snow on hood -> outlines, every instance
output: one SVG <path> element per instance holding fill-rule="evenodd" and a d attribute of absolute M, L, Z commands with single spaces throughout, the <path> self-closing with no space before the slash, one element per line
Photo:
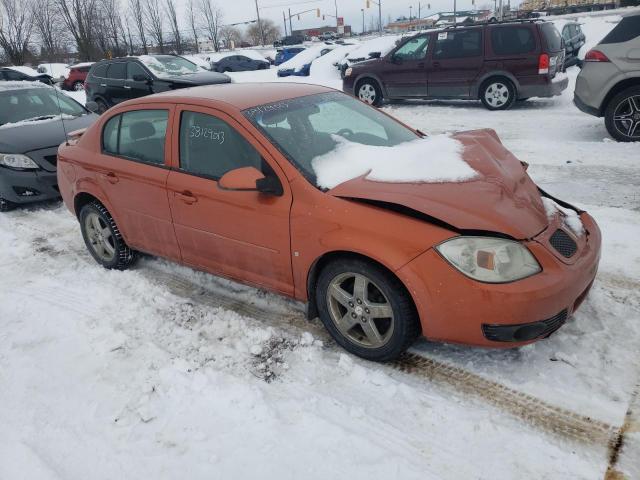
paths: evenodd
<path fill-rule="evenodd" d="M 340 79 L 340 75 L 338 70 L 335 65 L 340 63 L 354 50 L 359 47 L 359 44 L 353 44 L 351 45 L 342 45 L 329 52 L 313 61 L 311 65 L 310 74 L 315 78 L 320 77 L 336 79 Z"/>
<path fill-rule="evenodd" d="M 577 212 L 571 209 L 563 207 L 551 199 L 546 197 L 542 197 L 543 205 L 548 218 L 551 220 L 559 213 L 563 216 L 564 224 L 578 237 L 582 236 L 585 232 L 583 224 Z"/>
<path fill-rule="evenodd" d="M 332 45 L 323 44 L 310 47 L 302 51 L 290 59 L 279 66 L 279 70 L 283 70 L 292 69 L 297 71 L 306 65 L 312 62 L 317 58 L 320 57 L 323 50 L 334 50 L 337 46 L 332 44 Z"/>
<path fill-rule="evenodd" d="M 312 160 L 312 166 L 316 175 L 318 187 L 329 189 L 347 181 L 364 175 L 367 180 L 382 182 L 415 183 L 458 182 L 474 178 L 479 174 L 462 158 L 463 144 L 447 135 L 437 135 L 426 138 L 420 138 L 391 147 L 366 145 L 350 141 L 338 135 L 332 135 L 337 144 L 333 150 Z"/>
<path fill-rule="evenodd" d="M 360 61 L 369 59 L 369 54 L 376 52 L 380 52 L 381 56 L 384 56 L 392 50 L 403 37 L 402 35 L 388 35 L 386 36 L 378 37 L 367 41 L 363 41 L 358 47 L 351 51 L 347 57 L 340 62 L 343 63 L 348 63 L 354 61 Z"/>
<path fill-rule="evenodd" d="M 7 68 L 24 74 L 29 76 L 36 77 L 40 75 L 42 75 L 36 71 L 36 70 L 30 67 L 24 66 L 9 66 L 5 68 Z"/>

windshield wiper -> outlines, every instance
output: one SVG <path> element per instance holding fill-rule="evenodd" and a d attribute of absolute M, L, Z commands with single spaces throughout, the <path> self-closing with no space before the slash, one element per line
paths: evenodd
<path fill-rule="evenodd" d="M 42 116 L 34 117 L 21 120 L 19 121 L 22 122 L 31 122 L 43 120 L 52 119 L 56 117 L 58 117 L 58 115 L 44 115 Z"/>

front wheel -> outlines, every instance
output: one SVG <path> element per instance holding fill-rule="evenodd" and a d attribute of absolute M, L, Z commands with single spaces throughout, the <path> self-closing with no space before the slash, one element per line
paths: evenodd
<path fill-rule="evenodd" d="M 382 92 L 377 82 L 370 79 L 366 79 L 359 82 L 356 90 L 356 94 L 359 99 L 364 102 L 370 105 L 377 106 L 381 105 L 383 98 Z"/>
<path fill-rule="evenodd" d="M 605 111 L 605 124 L 608 131 L 611 136 L 618 141 L 625 142 L 631 142 L 640 141 L 640 87 L 631 87 L 617 94 L 609 103 Z"/>
<path fill-rule="evenodd" d="M 516 95 L 515 89 L 510 81 L 502 78 L 493 78 L 485 82 L 480 89 L 480 98 L 484 106 L 490 110 L 505 110 L 511 107 L 515 101 Z"/>
<path fill-rule="evenodd" d="M 417 313 L 409 294 L 397 278 L 373 263 L 364 260 L 347 258 L 332 262 L 325 266 L 319 275 L 316 292 L 316 299 L 320 319 L 334 339 L 349 352 L 366 359 L 376 361 L 387 361 L 395 359 L 407 349 L 421 332 Z"/>
<path fill-rule="evenodd" d="M 79 219 L 83 238 L 90 253 L 99 264 L 108 269 L 124 270 L 136 261 L 136 252 L 127 246 L 115 222 L 106 208 L 98 202 L 93 202 L 83 207 L 80 212 Z"/>

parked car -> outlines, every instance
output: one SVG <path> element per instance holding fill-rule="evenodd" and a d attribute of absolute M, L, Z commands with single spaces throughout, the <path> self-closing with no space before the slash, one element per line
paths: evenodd
<path fill-rule="evenodd" d="M 72 131 L 89 126 L 97 117 L 73 99 L 49 86 L 43 84 L 20 82 L 0 82 L 0 211 L 7 211 L 19 205 L 60 197 L 57 185 L 56 170 L 58 145 L 66 140 L 65 130 Z"/>
<path fill-rule="evenodd" d="M 564 25 L 562 31 L 562 35 L 565 47 L 565 60 L 564 64 L 565 68 L 575 65 L 580 63 L 578 55 L 581 48 L 585 44 L 586 38 L 581 28 L 581 24 L 574 22 L 569 22 Z"/>
<path fill-rule="evenodd" d="M 133 264 L 138 250 L 306 301 L 310 318 L 318 316 L 338 343 L 352 353 L 371 360 L 395 359 L 421 334 L 431 339 L 492 347 L 514 347 L 548 337 L 579 307 L 594 280 L 600 255 L 601 233 L 591 215 L 543 193 L 526 173 L 526 166 L 503 147 L 494 131 L 486 129 L 428 138 L 367 104 L 329 88 L 308 84 L 264 83 L 258 91 L 253 84 L 238 83 L 214 87 L 197 87 L 128 101 L 107 112 L 75 142 L 60 147 L 58 177 L 63 201 L 78 220 L 85 244 L 96 262 L 109 269 L 124 269 Z M 422 168 L 415 161 L 416 155 L 425 155 Z M 377 176 L 368 179 L 373 164 Z"/>
<path fill-rule="evenodd" d="M 100 114 L 113 106 L 126 100 L 164 91 L 201 85 L 221 84 L 230 82 L 230 78 L 223 74 L 209 71 L 179 56 L 173 55 L 143 55 L 136 57 L 126 57 L 98 62 L 91 67 L 85 83 L 85 89 L 87 93 L 87 100 L 97 103 Z"/>
<path fill-rule="evenodd" d="M 337 47 L 336 45 L 319 45 L 308 48 L 301 52 L 291 59 L 281 64 L 277 72 L 277 77 L 298 76 L 309 76 L 312 62 Z"/>
<path fill-rule="evenodd" d="M 635 13 L 624 17 L 600 42 L 595 48 L 586 53 L 582 69 L 577 78 L 574 96 L 574 104 L 584 112 L 599 117 L 604 117 L 607 130 L 614 139 L 625 142 L 640 141 L 640 70 L 637 63 L 640 58 L 640 13 Z"/>
<path fill-rule="evenodd" d="M 510 108 L 516 100 L 532 97 L 549 97 L 560 94 L 568 86 L 568 77 L 563 74 L 564 52 L 562 38 L 552 23 L 537 21 L 520 21 L 441 29 L 417 34 L 405 40 L 383 57 L 354 64 L 346 70 L 343 85 L 343 90 L 370 104 L 380 105 L 384 98 L 392 99 L 409 98 L 480 99 L 488 110 L 501 110 Z"/>
<path fill-rule="evenodd" d="M 47 74 L 41 74 L 29 67 L 19 66 L 10 66 L 8 67 L 0 67 L 0 81 L 19 81 L 40 82 L 51 86 L 53 83 L 51 76 Z"/>
<path fill-rule="evenodd" d="M 301 35 L 295 35 L 291 36 L 286 36 L 281 39 L 274 42 L 273 45 L 274 47 L 278 47 L 296 45 L 301 44 L 305 41 L 305 37 Z"/>
<path fill-rule="evenodd" d="M 298 54 L 306 49 L 305 47 L 285 47 L 277 50 L 274 65 L 278 66 L 294 57 Z"/>
<path fill-rule="evenodd" d="M 69 67 L 69 72 L 68 76 L 64 79 L 61 85 L 63 89 L 77 91 L 84 90 L 84 84 L 87 76 L 90 69 L 94 62 L 87 62 L 85 63 L 80 63 Z"/>
<path fill-rule="evenodd" d="M 270 64 L 266 59 L 262 60 L 258 59 L 250 58 L 244 55 L 230 55 L 224 57 L 217 61 L 211 63 L 211 69 L 215 71 L 224 73 L 227 72 L 246 71 L 261 70 L 270 68 Z"/>
<path fill-rule="evenodd" d="M 54 83 L 60 83 L 65 79 L 69 72 L 69 65 L 62 63 L 43 63 L 38 65 L 36 71 L 41 74 L 45 74 L 49 75 Z"/>
<path fill-rule="evenodd" d="M 327 32 L 323 32 L 320 36 L 320 39 L 324 41 L 329 40 L 333 40 L 337 38 L 338 38 L 337 34 L 333 32 L 329 31 L 325 31 Z"/>

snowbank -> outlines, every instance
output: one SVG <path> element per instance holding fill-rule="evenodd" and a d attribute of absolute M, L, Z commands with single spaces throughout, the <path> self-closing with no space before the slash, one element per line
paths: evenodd
<path fill-rule="evenodd" d="M 365 175 L 368 180 L 384 182 L 409 183 L 425 183 L 455 182 L 473 179 L 478 173 L 468 165 L 461 156 L 463 147 L 461 143 L 447 135 L 439 135 L 415 140 L 391 147 L 365 145 L 349 141 L 340 136 L 332 136 L 337 143 L 336 149 L 312 160 L 312 166 L 317 177 L 318 186 L 329 189 L 349 180 Z"/>

